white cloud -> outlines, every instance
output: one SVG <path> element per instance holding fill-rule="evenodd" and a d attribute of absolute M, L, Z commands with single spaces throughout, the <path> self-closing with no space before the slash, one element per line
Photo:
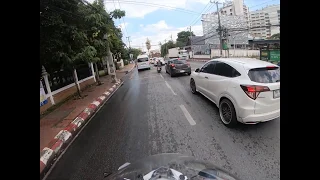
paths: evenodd
<path fill-rule="evenodd" d="M 125 22 L 124 23 L 120 23 L 119 26 L 120 27 L 122 31 L 126 28 L 127 28 L 129 23 Z"/>
<path fill-rule="evenodd" d="M 175 7 L 183 8 L 185 7 L 187 0 L 160 0 L 162 1 L 156 0 L 151 0 L 145 1 L 145 0 L 125 1 L 119 0 L 121 8 L 122 9 L 126 11 L 126 17 L 133 18 L 142 18 L 146 15 L 159 9 L 174 9 L 170 7 L 172 7 L 177 8 Z M 105 0 L 106 6 L 110 6 L 113 4 L 106 1 Z M 119 4 L 117 2 L 115 7 L 119 8 Z"/>
<path fill-rule="evenodd" d="M 106 0 L 105 3 L 105 7 L 107 11 L 113 11 L 115 8 L 125 10 L 126 13 L 126 17 L 133 18 L 142 18 L 146 15 L 159 9 L 168 9 L 168 10 L 177 8 L 188 9 L 187 4 L 194 2 L 203 3 L 201 4 L 206 4 L 210 1 L 208 0 L 147 0 L 149 1 L 143 0 L 137 0 L 133 1 L 125 0 L 116 0 L 112 1 L 110 0 Z M 91 4 L 94 0 L 88 0 Z M 120 7 L 119 5 L 120 2 Z"/>
<path fill-rule="evenodd" d="M 146 50 L 145 44 L 147 37 L 151 42 L 151 50 L 159 49 L 159 42 L 164 43 L 166 39 L 166 41 L 171 40 L 171 35 L 174 42 L 177 38 L 177 34 L 178 32 L 187 30 L 187 27 L 182 27 L 176 28 L 178 27 L 172 27 L 168 26 L 164 20 L 162 20 L 154 24 L 145 25 L 142 31 L 131 36 L 131 46 L 135 48 L 143 47 L 144 50 Z M 192 30 L 195 34 L 196 35 L 203 35 L 202 26 L 200 25 L 196 25 L 198 26 L 192 26 Z"/>

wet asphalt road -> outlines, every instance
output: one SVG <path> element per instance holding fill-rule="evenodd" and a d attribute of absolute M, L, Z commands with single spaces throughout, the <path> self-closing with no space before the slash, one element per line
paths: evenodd
<path fill-rule="evenodd" d="M 280 179 L 280 119 L 255 125 L 241 125 L 235 129 L 229 129 L 223 125 L 219 118 L 218 109 L 214 104 L 202 96 L 192 94 L 189 89 L 189 75 L 171 78 L 162 68 L 162 77 L 153 69 L 139 72 L 135 70 L 126 76 L 124 84 L 101 109 L 64 154 L 47 178 L 51 180 L 62 180 L 66 179 L 73 180 L 103 179 L 103 173 L 115 171 L 120 166 L 126 162 L 132 162 L 148 155 L 172 152 L 190 155 L 202 160 L 210 161 L 243 179 L 254 180 L 273 180 Z M 191 125 L 183 110 L 182 106 L 184 107 L 196 124 Z M 192 70 L 204 63 L 191 62 Z"/>

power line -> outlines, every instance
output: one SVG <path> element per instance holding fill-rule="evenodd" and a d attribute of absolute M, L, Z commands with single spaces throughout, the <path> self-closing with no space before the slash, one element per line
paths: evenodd
<path fill-rule="evenodd" d="M 255 5 L 248 7 L 249 8 L 250 8 L 262 5 L 266 4 L 273 1 L 277 1 L 275 0 L 271 0 L 269 1 Z"/>
<path fill-rule="evenodd" d="M 199 12 L 197 12 L 181 8 L 179 8 L 171 6 L 164 5 L 160 4 L 150 3 L 134 1 L 121 0 L 121 3 L 124 4 L 130 4 L 146 6 L 162 8 L 170 8 L 172 10 L 178 11 L 190 14 L 199 14 Z M 104 2 L 108 3 L 112 3 L 112 1 L 111 0 L 107 0 Z"/>
<path fill-rule="evenodd" d="M 125 17 L 123 17 L 121 18 L 124 24 L 124 28 L 126 32 L 126 35 L 129 36 L 128 32 L 126 28 L 126 24 L 124 20 Z M 122 9 L 120 4 L 119 0 L 118 0 L 119 8 Z M 130 42 L 128 38 L 129 43 L 130 45 Z"/>
<path fill-rule="evenodd" d="M 239 31 L 241 32 L 235 34 L 235 35 L 238 34 L 242 33 L 244 31 L 249 31 L 249 30 L 251 31 L 253 29 L 257 29 L 265 27 L 280 26 L 280 24 L 277 24 L 275 25 L 262 26 L 253 28 L 248 29 L 250 28 L 245 28 L 241 29 L 233 28 L 228 29 L 228 32 L 232 32 Z M 208 39 L 213 37 L 217 37 L 219 34 L 217 33 L 215 34 L 214 34 L 199 40 L 199 41 L 194 42 L 192 43 L 197 43 Z M 208 33 L 209 34 L 213 32 L 216 32 L 216 30 L 214 30 Z"/>
<path fill-rule="evenodd" d="M 196 18 L 190 26 L 192 26 L 196 24 L 202 17 L 202 14 L 204 14 L 208 12 L 213 6 L 214 5 L 210 3 L 210 0 L 208 3 L 205 7 L 201 13 L 198 17 L 199 18 Z M 208 7 L 208 9 L 206 9 L 207 5 L 210 5 Z"/>

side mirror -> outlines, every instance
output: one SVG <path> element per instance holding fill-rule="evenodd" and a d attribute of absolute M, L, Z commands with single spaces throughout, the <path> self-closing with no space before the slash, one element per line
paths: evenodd
<path fill-rule="evenodd" d="M 194 72 L 200 72 L 200 69 L 198 68 L 194 70 L 196 71 Z"/>

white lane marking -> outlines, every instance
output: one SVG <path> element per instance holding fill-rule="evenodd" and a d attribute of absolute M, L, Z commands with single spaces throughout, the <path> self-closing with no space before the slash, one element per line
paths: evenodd
<path fill-rule="evenodd" d="M 180 107 L 188 121 L 189 121 L 190 125 L 196 125 L 196 123 L 193 119 L 189 112 L 187 110 L 184 105 L 180 105 Z"/>
<path fill-rule="evenodd" d="M 169 84 L 168 84 L 166 80 L 165 82 L 167 86 L 171 91 L 174 95 L 177 95 L 173 90 Z"/>
<path fill-rule="evenodd" d="M 164 78 L 160 73 L 161 78 L 163 78 L 164 80 Z"/>

